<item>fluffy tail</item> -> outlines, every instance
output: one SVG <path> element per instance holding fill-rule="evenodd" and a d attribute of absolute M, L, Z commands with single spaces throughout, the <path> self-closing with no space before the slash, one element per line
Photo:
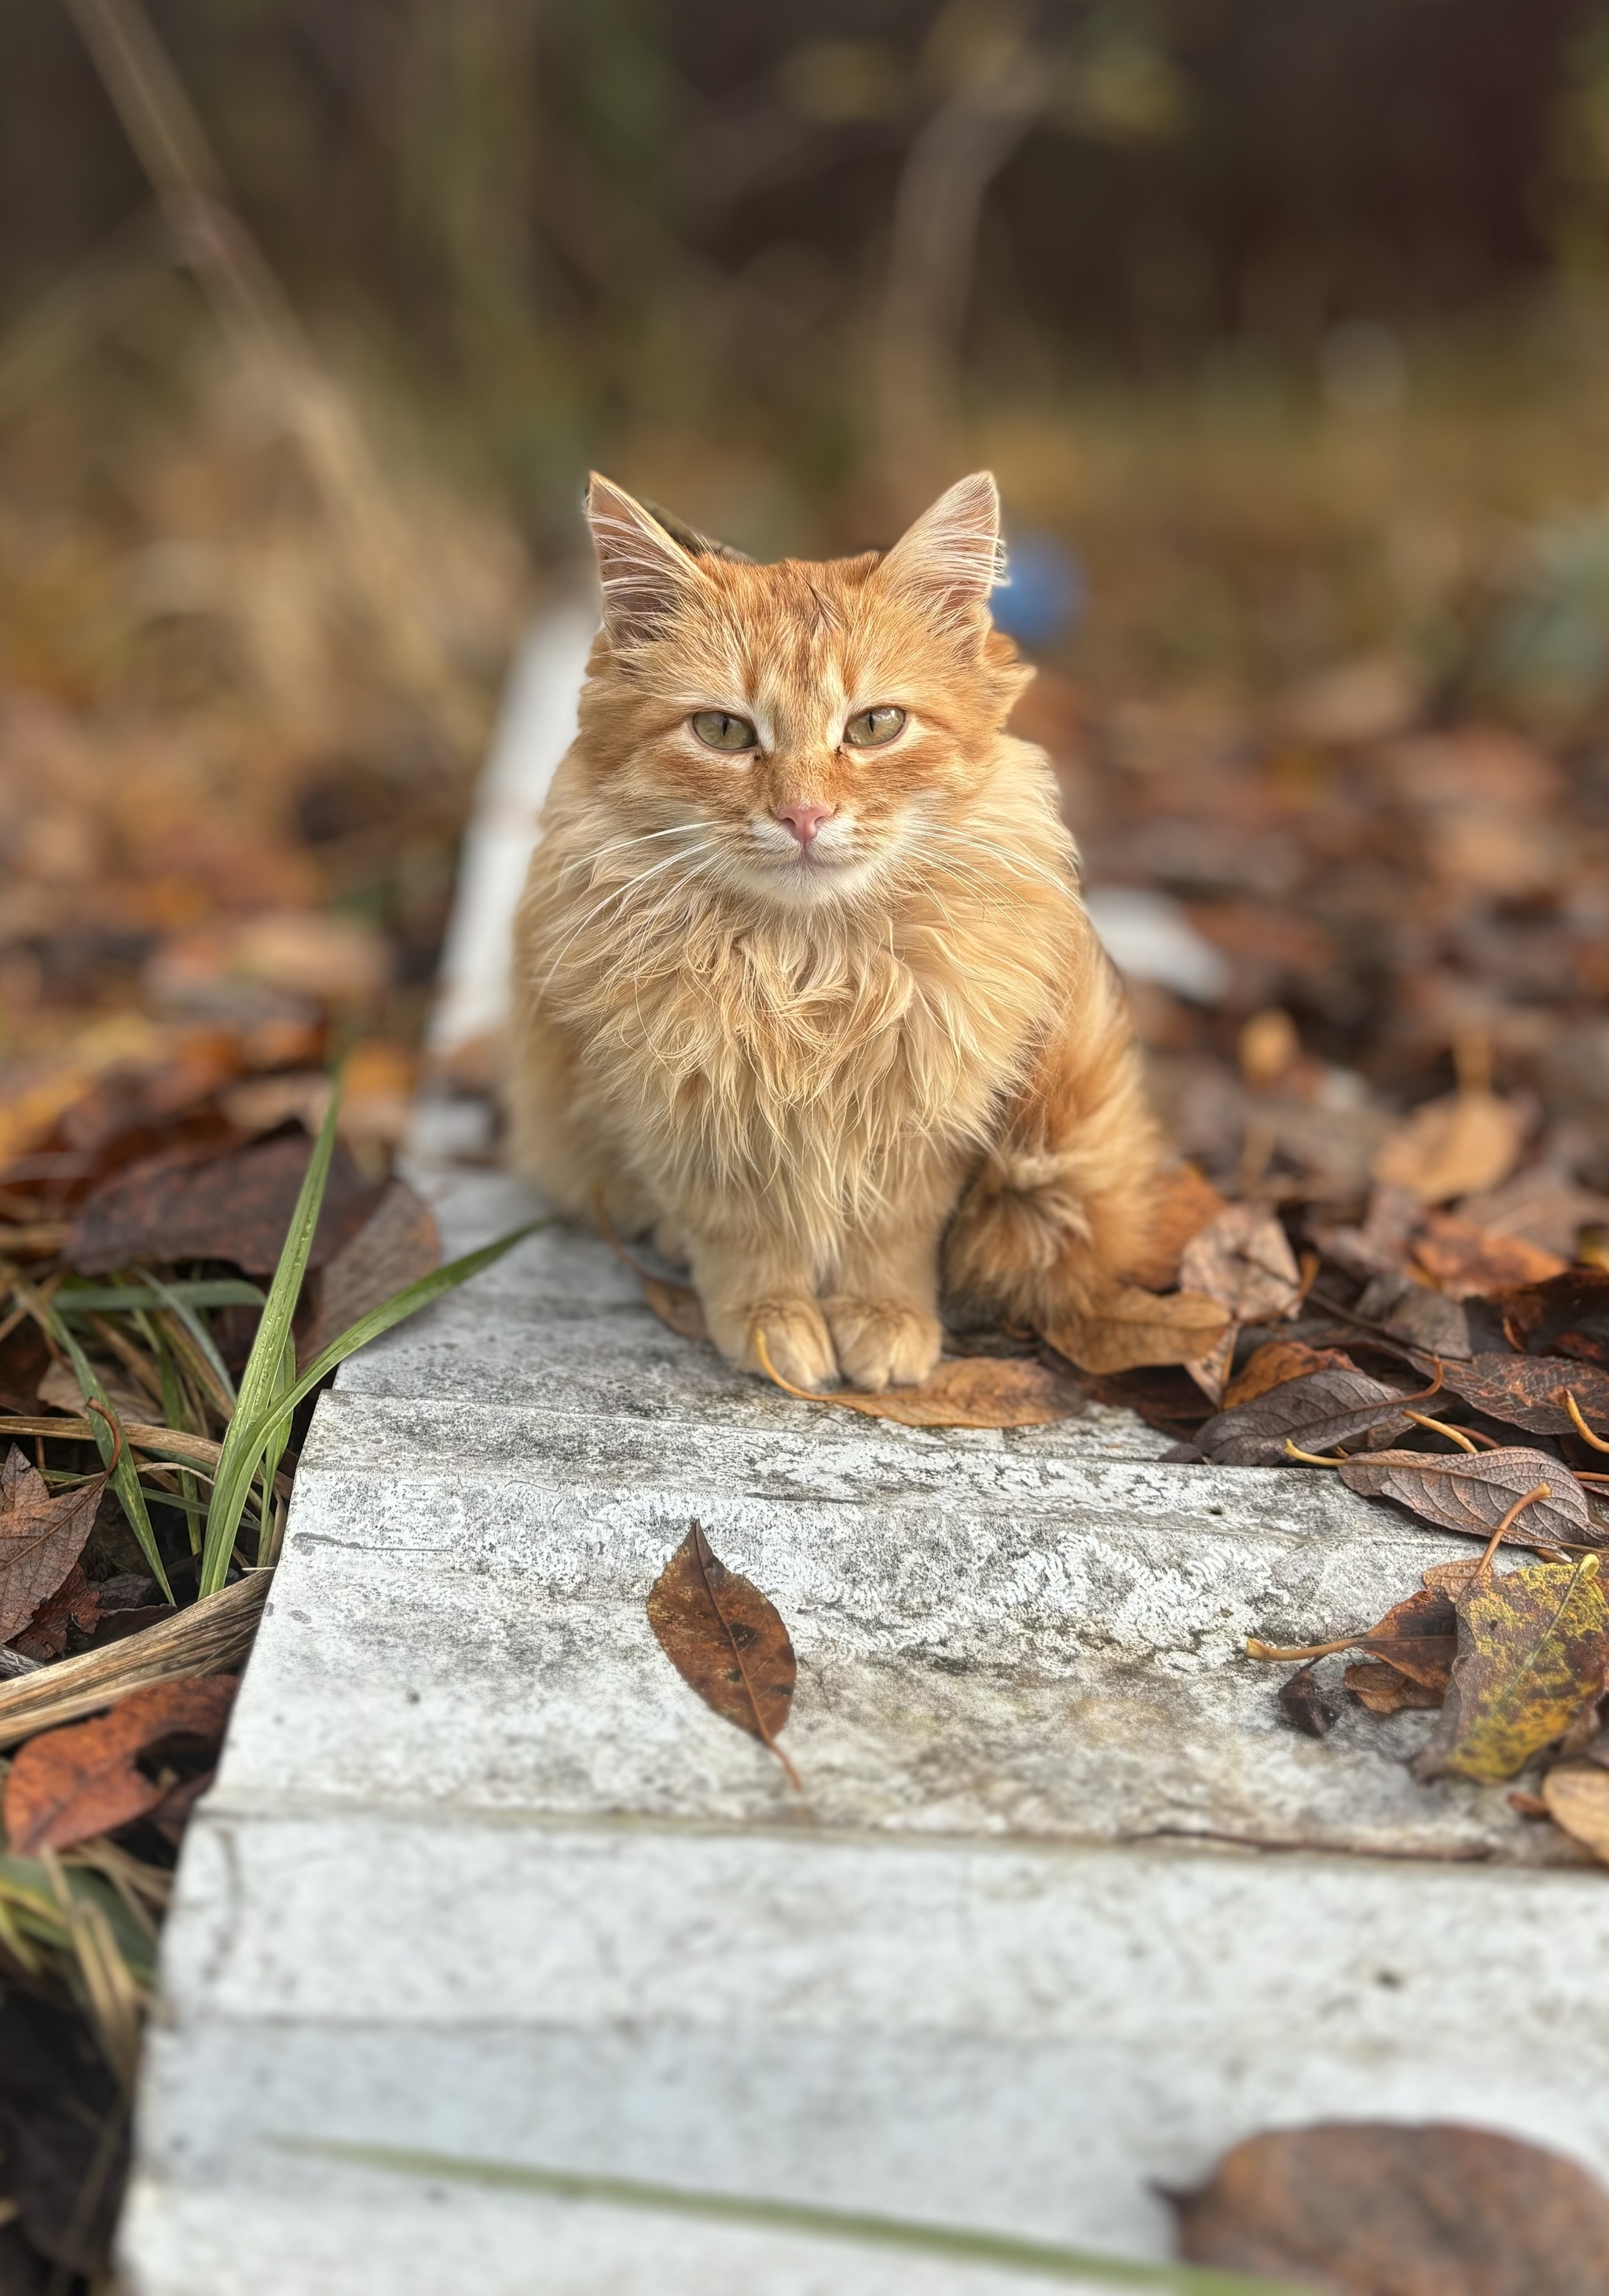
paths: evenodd
<path fill-rule="evenodd" d="M 1139 1261 L 1151 1223 L 1158 1148 L 1157 1130 L 1145 1102 L 1139 1062 L 1120 985 L 1091 928 L 1085 928 L 1061 1018 L 1030 1076 L 1004 1111 L 1000 1133 L 954 1214 L 944 1248 L 944 1288 L 970 1307 L 1011 1322 L 1042 1327 L 1083 1308 Z"/>

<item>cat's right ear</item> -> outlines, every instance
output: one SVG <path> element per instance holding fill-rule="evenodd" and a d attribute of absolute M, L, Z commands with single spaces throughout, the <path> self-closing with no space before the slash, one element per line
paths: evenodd
<path fill-rule="evenodd" d="M 675 617 L 677 608 L 703 586 L 695 561 L 639 503 L 607 480 L 594 472 L 589 478 L 586 508 L 597 557 L 605 629 L 615 645 L 629 650 L 656 639 Z"/>

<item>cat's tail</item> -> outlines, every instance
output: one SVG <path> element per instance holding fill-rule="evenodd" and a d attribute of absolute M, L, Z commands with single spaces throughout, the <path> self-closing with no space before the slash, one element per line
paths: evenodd
<path fill-rule="evenodd" d="M 1003 1110 L 1000 1129 L 952 1218 L 943 1252 L 945 1290 L 969 1307 L 1014 1324 L 1044 1328 L 1087 1308 L 1141 1260 L 1152 1221 L 1159 1144 L 1121 989 L 1092 929 L 1085 926 L 1060 1017 L 1030 1073 Z"/>

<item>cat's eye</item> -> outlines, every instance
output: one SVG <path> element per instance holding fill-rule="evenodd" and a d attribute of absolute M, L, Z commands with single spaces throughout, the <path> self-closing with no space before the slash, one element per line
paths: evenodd
<path fill-rule="evenodd" d="M 870 748 L 884 745 L 897 735 L 907 721 L 904 709 L 890 705 L 874 707 L 861 711 L 849 720 L 843 732 L 846 744 L 858 748 Z"/>
<path fill-rule="evenodd" d="M 751 722 L 741 717 L 719 710 L 704 710 L 694 714 L 690 721 L 693 731 L 704 745 L 717 750 L 736 752 L 754 749 L 758 744 L 757 732 Z"/>

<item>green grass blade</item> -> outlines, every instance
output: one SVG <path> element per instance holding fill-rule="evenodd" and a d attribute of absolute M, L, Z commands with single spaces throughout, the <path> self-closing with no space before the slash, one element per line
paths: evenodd
<path fill-rule="evenodd" d="M 921 2253 L 1066 2282 L 1175 2292 L 1175 2296 L 1311 2296 L 1291 2284 L 1193 2265 L 1141 2262 L 1018 2237 L 805 2204 L 768 2201 L 603 2176 L 587 2175 L 402 2148 L 285 2136 L 269 2139 L 279 2149 L 422 2177 L 452 2180 L 576 2201 L 789 2232 L 857 2244 Z"/>
<path fill-rule="evenodd" d="M 414 1282 L 353 1324 L 322 1351 L 283 1394 L 263 1406 L 242 1429 L 242 1443 L 259 1457 L 276 1425 L 283 1424 L 287 1435 L 294 1409 L 347 1357 L 378 1336 L 488 1267 L 534 1232 L 553 1225 L 555 1215 L 535 1220 Z M 229 1435 L 245 1422 L 244 1386 L 242 1382 L 242 1404 Z"/>
<path fill-rule="evenodd" d="M 146 1279 L 157 1298 L 156 1303 L 171 1309 L 191 1335 L 219 1382 L 223 1393 L 233 1401 L 237 1400 L 235 1387 L 209 1329 L 197 1310 L 198 1304 L 191 1295 L 201 1286 L 170 1286 L 153 1275 Z M 251 1294 L 250 1304 L 262 1304 L 263 1296 L 255 1286 L 242 1284 L 226 1287 L 221 1283 L 209 1288 Z"/>
<path fill-rule="evenodd" d="M 143 1311 L 136 1311 L 135 1318 L 148 1337 L 157 1357 L 161 1382 L 163 1422 L 168 1428 L 186 1430 L 188 1416 L 187 1402 L 169 1341 L 160 1324 L 149 1320 Z M 200 1552 L 201 1523 L 206 1510 L 199 1502 L 199 1488 L 193 1472 L 181 1472 L 180 1488 L 192 1553 Z"/>
<path fill-rule="evenodd" d="M 340 1075 L 333 1079 L 329 1107 L 312 1153 L 237 1393 L 235 1412 L 226 1432 L 204 1536 L 199 1591 L 202 1597 L 223 1587 L 248 1494 L 266 1447 L 267 1431 L 251 1432 L 275 1401 L 284 1354 L 322 1204 L 333 1151 L 341 1097 Z"/>
<path fill-rule="evenodd" d="M 165 1598 L 171 1604 L 175 1601 L 131 1454 L 119 1423 L 93 1367 L 67 1325 L 53 1309 L 49 1310 L 56 1338 L 68 1353 L 83 1395 L 100 1407 L 89 1416 L 91 1427 L 103 1460 L 111 1469 L 111 1480 L 135 1535 Z"/>
<path fill-rule="evenodd" d="M 291 1406 L 275 1417 L 266 1443 L 261 1471 L 261 1499 L 258 1553 L 259 1566 L 265 1566 L 271 1559 L 274 1518 L 273 1480 L 290 1437 Z M 283 1352 L 276 1399 L 283 1400 L 296 1380 L 296 1356 L 293 1334 L 287 1331 Z"/>

